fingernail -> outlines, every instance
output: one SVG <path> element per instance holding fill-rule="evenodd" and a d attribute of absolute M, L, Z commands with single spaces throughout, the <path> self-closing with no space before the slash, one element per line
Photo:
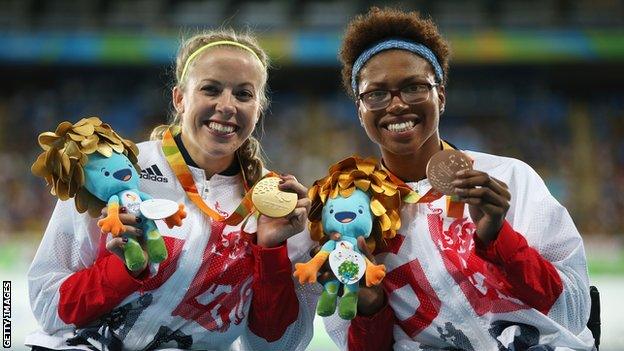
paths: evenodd
<path fill-rule="evenodd" d="M 120 207 L 120 213 L 126 213 L 127 211 L 126 207 Z"/>
<path fill-rule="evenodd" d="M 457 186 L 461 184 L 463 182 L 460 180 L 453 180 L 450 184 L 454 186 Z"/>
<path fill-rule="evenodd" d="M 136 223 L 141 223 L 142 222 L 142 218 L 138 216 L 136 218 Z"/>
<path fill-rule="evenodd" d="M 457 172 L 456 173 L 457 176 L 461 176 L 465 174 L 466 172 L 466 170 L 461 170 Z"/>

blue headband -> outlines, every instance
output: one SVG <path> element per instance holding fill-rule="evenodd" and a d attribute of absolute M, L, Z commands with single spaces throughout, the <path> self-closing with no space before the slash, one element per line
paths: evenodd
<path fill-rule="evenodd" d="M 381 51 L 393 49 L 399 49 L 409 51 L 420 56 L 428 61 L 433 67 L 435 74 L 437 83 L 441 83 L 443 78 L 443 71 L 434 53 L 429 48 L 424 45 L 401 39 L 390 39 L 378 43 L 372 47 L 362 52 L 353 65 L 352 72 L 351 83 L 354 94 L 357 95 L 357 77 L 361 69 L 370 58 Z"/>

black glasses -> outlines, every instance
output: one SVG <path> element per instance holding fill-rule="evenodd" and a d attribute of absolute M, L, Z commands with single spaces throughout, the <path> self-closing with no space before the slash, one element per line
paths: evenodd
<path fill-rule="evenodd" d="M 430 93 L 433 88 L 440 85 L 437 83 L 417 83 L 408 85 L 400 89 L 392 90 L 376 90 L 360 93 L 359 98 L 363 103 L 367 109 L 373 111 L 387 108 L 394 97 L 397 96 L 406 104 L 412 105 L 424 102 L 429 99 Z"/>

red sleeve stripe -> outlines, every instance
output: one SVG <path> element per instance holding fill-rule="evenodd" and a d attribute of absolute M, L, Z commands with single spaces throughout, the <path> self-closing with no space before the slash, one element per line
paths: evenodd
<path fill-rule="evenodd" d="M 131 276 L 120 259 L 111 254 L 98 258 L 93 266 L 71 274 L 61 285 L 58 312 L 59 316 L 65 323 L 80 326 L 86 325 L 114 308 L 129 295 L 140 288 L 142 283 Z"/>
<path fill-rule="evenodd" d="M 252 332 L 270 342 L 280 339 L 289 325 L 296 321 L 299 311 L 299 303 L 294 288 L 291 262 L 289 258 L 286 244 L 273 248 L 264 248 L 251 244 L 254 256 L 254 273 L 252 287 L 253 293 L 249 321 L 249 327 Z"/>
<path fill-rule="evenodd" d="M 373 316 L 365 316 L 357 315 L 351 322 L 348 331 L 348 350 L 369 351 L 377 351 L 392 350 L 393 341 L 393 336 L 394 314 L 392 309 L 387 302 L 383 308 Z"/>
<path fill-rule="evenodd" d="M 514 231 L 510 224 L 505 221 L 496 240 L 486 247 L 475 234 L 475 249 L 477 255 L 501 267 L 505 273 L 507 281 L 512 288 L 514 295 L 528 305 L 546 315 L 560 295 L 563 289 L 563 284 L 558 272 L 552 263 L 547 260 L 536 250 L 529 246 L 525 238 L 520 234 Z"/>

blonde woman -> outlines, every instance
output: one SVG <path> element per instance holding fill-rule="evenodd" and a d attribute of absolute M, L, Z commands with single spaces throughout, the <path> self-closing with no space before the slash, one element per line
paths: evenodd
<path fill-rule="evenodd" d="M 93 219 L 76 211 L 72 201 L 60 201 L 56 206 L 28 275 L 31 306 L 42 328 L 28 337 L 25 343 L 35 349 L 104 349 L 108 350 L 185 349 L 304 350 L 311 338 L 315 299 L 312 294 L 293 281 L 291 272 L 294 261 L 306 260 L 311 242 L 303 232 L 310 204 L 304 187 L 291 175 L 282 176 L 280 189 L 298 194 L 296 209 L 283 218 L 258 217 L 247 222 L 245 226 L 227 224 L 247 191 L 266 173 L 259 152 L 259 144 L 251 135 L 266 105 L 267 56 L 252 37 L 229 31 L 217 31 L 194 36 L 182 45 L 176 61 L 176 83 L 172 92 L 175 115 L 171 124 L 157 127 L 152 134 L 154 140 L 139 144 L 139 166 L 146 171 L 140 185 L 143 191 L 157 198 L 166 198 L 185 205 L 188 215 L 181 228 L 161 228 L 168 251 L 168 258 L 158 265 L 148 265 L 135 271 L 128 271 L 119 255 L 124 244 L 122 236 L 111 240 L 100 233 Z M 127 235 L 140 234 L 135 227 L 138 218 L 125 213 L 121 215 Z"/>

